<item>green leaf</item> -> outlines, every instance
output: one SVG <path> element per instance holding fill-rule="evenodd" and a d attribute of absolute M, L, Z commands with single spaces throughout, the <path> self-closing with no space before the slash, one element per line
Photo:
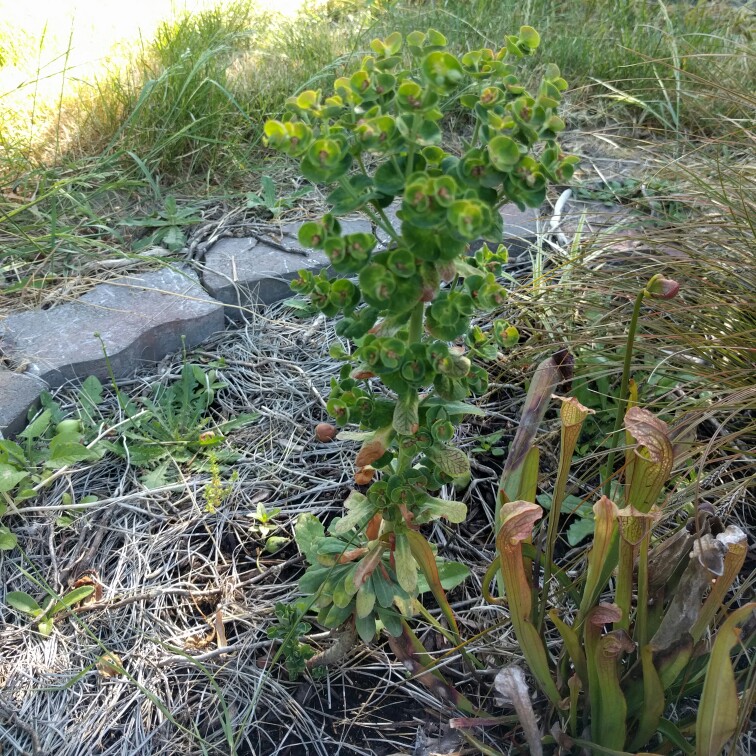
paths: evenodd
<path fill-rule="evenodd" d="M 589 501 L 580 497 L 572 495 L 568 495 L 563 499 L 560 510 L 561 515 L 570 515 L 575 514 L 581 518 L 593 516 L 592 505 Z M 551 510 L 552 502 L 552 494 L 548 493 L 541 493 L 536 498 L 537 503 L 547 510 Z"/>
<path fill-rule="evenodd" d="M 364 618 L 371 614 L 376 600 L 376 595 L 371 586 L 371 581 L 368 581 L 361 586 L 357 592 L 356 601 L 356 612 L 358 618 Z"/>
<path fill-rule="evenodd" d="M 678 725 L 666 719 L 662 718 L 659 723 L 657 730 L 664 740 L 668 741 L 679 749 L 681 753 L 686 754 L 686 756 L 693 756 L 696 751 L 682 733 Z"/>
<path fill-rule="evenodd" d="M 323 584 L 330 578 L 331 567 L 311 566 L 306 571 L 299 581 L 299 588 L 302 593 L 312 595 L 318 592 Z"/>
<path fill-rule="evenodd" d="M 466 519 L 467 513 L 467 508 L 465 504 L 461 502 L 453 501 L 427 496 L 419 507 L 418 522 L 422 523 L 437 519 L 444 518 L 453 523 L 461 523 Z"/>
<path fill-rule="evenodd" d="M 540 43 L 540 36 L 534 28 L 530 26 L 521 26 L 519 34 L 519 40 L 528 48 L 532 51 L 538 47 Z"/>
<path fill-rule="evenodd" d="M 265 542 L 264 549 L 266 553 L 272 554 L 278 552 L 288 544 L 290 539 L 283 536 L 270 536 Z"/>
<path fill-rule="evenodd" d="M 447 401 L 434 396 L 421 402 L 423 407 L 441 406 L 446 412 L 448 416 L 463 415 L 485 416 L 485 412 L 477 406 L 460 401 Z"/>
<path fill-rule="evenodd" d="M 0 526 L 0 551 L 5 551 L 14 549 L 17 545 L 18 539 L 6 526 Z"/>
<path fill-rule="evenodd" d="M 47 612 L 48 617 L 52 617 L 61 612 L 71 608 L 82 601 L 93 593 L 95 589 L 93 585 L 85 585 L 74 589 L 68 593 Z"/>
<path fill-rule="evenodd" d="M 393 637 L 399 637 L 402 632 L 401 616 L 398 613 L 392 610 L 383 608 L 379 606 L 376 610 L 378 617 L 383 624 L 387 632 Z"/>
<path fill-rule="evenodd" d="M 354 594 L 351 591 L 347 589 L 346 580 L 342 580 L 334 587 L 332 595 L 332 600 L 335 606 L 343 610 L 351 605 Z"/>
<path fill-rule="evenodd" d="M 393 418 L 393 426 L 397 433 L 404 435 L 413 435 L 417 432 L 419 425 L 419 401 L 417 393 L 412 391 L 400 396 L 395 407 Z"/>
<path fill-rule="evenodd" d="M 377 505 L 363 495 L 356 491 L 351 491 L 345 503 L 347 514 L 328 530 L 335 535 L 340 535 L 348 532 L 353 528 L 358 528 L 365 524 L 375 513 Z"/>
<path fill-rule="evenodd" d="M 325 532 L 324 527 L 317 517 L 308 513 L 303 513 L 298 518 L 296 522 L 294 534 L 296 542 L 300 550 L 310 564 L 315 564 L 317 560 L 317 553 L 319 544 L 325 537 Z"/>
<path fill-rule="evenodd" d="M 395 592 L 395 588 L 394 584 L 389 582 L 378 572 L 374 572 L 370 578 L 378 602 L 381 607 L 388 608 L 392 608 Z"/>
<path fill-rule="evenodd" d="M 48 637 L 52 633 L 54 626 L 54 622 L 52 618 L 47 617 L 40 620 L 38 626 L 38 630 L 43 636 Z"/>
<path fill-rule="evenodd" d="M 33 597 L 26 593 L 17 591 L 15 592 L 9 592 L 6 596 L 6 603 L 13 608 L 19 611 L 30 615 L 35 618 L 42 613 L 42 609 Z"/>
<path fill-rule="evenodd" d="M 20 438 L 26 439 L 32 441 L 42 436 L 49 426 L 52 418 L 52 410 L 46 409 L 35 418 L 22 432 L 18 434 Z"/>
<path fill-rule="evenodd" d="M 364 442 L 365 441 L 372 440 L 376 435 L 375 431 L 340 431 L 336 437 L 339 440 L 360 441 Z"/>
<path fill-rule="evenodd" d="M 299 297 L 293 297 L 283 300 L 282 304 L 294 310 L 297 317 L 303 317 L 312 316 L 316 311 L 309 300 Z"/>
<path fill-rule="evenodd" d="M 507 172 L 519 162 L 521 156 L 520 149 L 516 142 L 511 137 L 500 135 L 493 138 L 489 143 L 487 148 L 491 162 L 497 170 Z"/>
<path fill-rule="evenodd" d="M 395 550 L 394 554 L 398 584 L 408 593 L 412 595 L 415 591 L 417 586 L 417 565 L 411 551 L 410 544 L 407 533 L 396 532 L 395 535 Z"/>
<path fill-rule="evenodd" d="M 0 439 L 0 459 L 6 462 L 13 464 L 17 467 L 25 467 L 28 463 L 25 453 L 21 446 L 15 442 L 7 439 Z"/>
<path fill-rule="evenodd" d="M 362 174 L 352 177 L 330 193 L 327 198 L 327 202 L 332 206 L 332 213 L 338 216 L 350 213 L 365 205 L 369 201 L 377 196 L 374 190 L 374 183 L 371 178 Z"/>
<path fill-rule="evenodd" d="M 22 470 L 18 470 L 13 466 L 5 464 L 0 464 L 0 493 L 9 492 L 19 484 L 23 480 L 28 477 L 28 473 Z"/>
<path fill-rule="evenodd" d="M 440 51 L 435 51 L 428 54 L 422 62 L 422 72 L 425 79 L 434 87 L 442 92 L 449 92 L 460 83 L 463 78 L 463 70 L 458 60 L 451 53 Z"/>
<path fill-rule="evenodd" d="M 457 478 L 465 477 L 470 474 L 470 467 L 467 455 L 461 450 L 455 447 L 444 445 L 441 446 L 437 445 L 426 450 L 427 455 L 441 471 L 452 477 Z"/>
<path fill-rule="evenodd" d="M 169 226 L 165 232 L 161 241 L 164 246 L 171 251 L 178 251 L 185 245 L 186 239 L 182 230 L 176 226 Z"/>
<path fill-rule="evenodd" d="M 370 643 L 374 639 L 376 631 L 375 620 L 374 616 L 371 614 L 363 618 L 357 617 L 356 622 L 356 627 L 359 637 L 366 643 Z"/>
<path fill-rule="evenodd" d="M 167 460 L 160 464 L 153 470 L 145 474 L 140 480 L 141 484 L 148 490 L 154 490 L 165 486 L 169 481 L 168 469 L 170 464 L 171 463 Z"/>
<path fill-rule="evenodd" d="M 728 740 L 735 734 L 738 722 L 739 699 L 732 662 L 730 656 L 732 648 L 740 642 L 740 631 L 737 626 L 746 622 L 756 611 L 756 603 L 752 602 L 734 611 L 721 626 L 714 641 L 707 669 L 696 720 L 696 735 L 697 755 L 702 756 L 719 756 Z"/>
<path fill-rule="evenodd" d="M 223 423 L 218 428 L 225 434 L 233 430 L 247 426 L 259 420 L 261 416 L 259 412 L 252 412 L 242 413 L 236 417 L 229 420 Z"/>
<path fill-rule="evenodd" d="M 80 443 L 73 441 L 63 441 L 53 445 L 51 443 L 51 456 L 45 463 L 45 467 L 53 469 L 58 469 L 65 466 L 75 464 L 79 462 L 91 460 L 97 456 L 93 451 L 88 449 Z"/>
<path fill-rule="evenodd" d="M 571 523 L 567 531 L 567 541 L 571 547 L 575 547 L 585 539 L 593 534 L 595 529 L 595 524 L 592 517 L 580 517 Z"/>
<path fill-rule="evenodd" d="M 440 561 L 437 557 L 436 562 L 440 583 L 443 589 L 447 591 L 451 590 L 464 582 L 470 576 L 470 571 L 468 567 L 461 563 L 450 561 Z M 418 578 L 418 592 L 422 594 L 431 590 L 427 580 L 424 574 L 420 574 Z"/>
<path fill-rule="evenodd" d="M 383 194 L 390 196 L 394 196 L 400 194 L 404 187 L 404 173 L 396 166 L 394 161 L 387 161 L 377 168 L 374 178 L 376 189 Z"/>
<path fill-rule="evenodd" d="M 147 445 L 130 446 L 128 450 L 128 458 L 133 466 L 140 467 L 146 467 L 166 456 L 168 452 L 164 446 L 157 444 Z M 126 456 L 125 452 L 121 452 L 121 456 Z M 166 469 L 168 463 L 164 463 Z"/>
<path fill-rule="evenodd" d="M 274 183 L 270 176 L 266 175 L 261 178 L 262 192 L 262 196 L 265 203 L 269 209 L 274 209 L 276 202 L 276 195 Z"/>
<path fill-rule="evenodd" d="M 103 388 L 101 382 L 94 376 L 89 376 L 84 381 L 79 391 L 78 400 L 86 414 L 91 418 L 94 418 L 98 406 L 102 401 Z"/>

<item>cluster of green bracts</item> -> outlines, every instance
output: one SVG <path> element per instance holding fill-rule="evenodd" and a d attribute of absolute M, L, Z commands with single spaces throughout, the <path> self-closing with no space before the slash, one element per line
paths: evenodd
<path fill-rule="evenodd" d="M 358 427 L 339 436 L 363 442 L 356 461 L 358 483 L 377 478 L 365 493 L 352 492 L 346 503 L 346 515 L 332 522 L 327 532 L 311 515 L 300 518 L 296 539 L 311 566 L 300 583 L 303 593 L 313 596 L 321 624 L 335 628 L 353 617 L 362 638 L 372 639 L 380 623 L 392 636 L 401 632 L 401 618 L 413 615 L 413 601 L 422 590 L 432 590 L 446 611 L 443 589 L 464 578 L 464 568 L 444 566 L 418 529 L 438 517 L 459 523 L 466 517 L 465 505 L 438 497 L 444 485 L 461 486 L 470 478 L 468 457 L 451 442 L 464 415 L 480 413 L 466 398 L 487 392 L 488 373 L 479 363 L 518 343 L 517 328 L 501 320 L 486 330 L 471 325 L 476 313 L 493 311 L 506 301 L 506 291 L 497 280 L 507 259 L 502 239 L 501 205 L 511 201 L 521 207 L 541 205 L 549 181 L 566 181 L 572 174 L 577 159 L 562 155 L 555 138 L 565 125 L 555 112 L 566 84 L 555 66 L 547 66 L 536 97 L 526 92 L 511 62 L 534 52 L 540 41 L 536 31 L 525 26 L 499 50 L 477 49 L 458 57 L 447 51 L 444 36 L 433 30 L 375 40 L 358 70 L 335 81 L 333 92 L 306 91 L 290 99 L 284 117 L 265 124 L 267 145 L 299 160 L 301 172 L 309 181 L 330 185 L 330 214 L 300 227 L 301 244 L 324 251 L 339 278 L 302 272 L 292 286 L 328 317 L 339 317 L 336 333 L 351 344 L 332 347 L 330 356 L 345 363 L 331 388 L 327 409 L 339 427 Z M 463 150 L 454 155 L 443 147 L 442 115 L 451 104 L 467 109 L 474 127 Z M 344 233 L 339 218 L 360 211 L 373 222 L 376 233 Z M 390 223 L 384 209 L 398 204 L 399 229 Z M 489 241 L 473 255 L 468 254 L 470 241 Z M 387 243 L 379 245 L 378 229 Z"/>

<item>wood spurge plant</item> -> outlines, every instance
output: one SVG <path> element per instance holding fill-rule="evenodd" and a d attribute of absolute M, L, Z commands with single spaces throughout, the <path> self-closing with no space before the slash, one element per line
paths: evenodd
<path fill-rule="evenodd" d="M 333 628 L 353 622 L 361 638 L 370 642 L 380 626 L 397 637 L 421 587 L 419 571 L 441 605 L 456 638 L 456 625 L 442 588 L 465 578 L 466 570 L 440 563 L 420 528 L 439 517 L 456 524 L 466 519 L 466 505 L 438 496 L 445 486 L 463 486 L 470 478 L 467 455 L 452 444 L 456 427 L 465 416 L 482 412 L 464 399 L 487 391 L 488 375 L 478 362 L 518 343 L 518 331 L 507 322 L 497 321 L 488 333 L 470 324 L 475 312 L 492 312 L 506 300 L 506 291 L 496 279 L 508 257 L 502 244 L 501 206 L 512 201 L 520 208 L 540 206 L 549 181 L 568 181 L 578 159 L 563 155 L 555 139 L 565 126 L 556 109 L 567 85 L 556 66 L 548 65 L 536 96 L 528 93 L 515 74 L 514 62 L 535 51 L 541 39 L 533 28 L 523 27 L 498 50 L 479 49 L 457 57 L 447 50 L 445 36 L 434 30 L 376 39 L 357 70 L 335 82 L 332 94 L 309 90 L 289 99 L 283 119 L 265 123 L 266 145 L 299 160 L 301 172 L 308 180 L 333 187 L 327 198 L 332 210 L 320 220 L 303 224 L 299 236 L 303 245 L 325 251 L 340 279 L 303 272 L 292 286 L 327 316 L 342 316 L 335 329 L 351 346 L 333 346 L 330 356 L 345 363 L 333 383 L 327 407 L 339 427 L 356 426 L 338 437 L 363 442 L 355 461 L 360 484 L 376 479 L 365 493 L 352 491 L 345 503 L 346 515 L 331 522 L 327 531 L 311 514 L 300 517 L 296 538 L 310 566 L 300 583 L 303 592 L 312 596 L 320 624 Z M 458 101 L 475 124 L 459 155 L 446 148 L 442 121 L 446 107 Z M 376 233 L 343 233 L 340 217 L 360 211 L 373 222 Z M 396 201 L 401 227 L 393 227 L 385 209 Z M 470 242 L 481 240 L 492 243 L 468 256 Z"/>

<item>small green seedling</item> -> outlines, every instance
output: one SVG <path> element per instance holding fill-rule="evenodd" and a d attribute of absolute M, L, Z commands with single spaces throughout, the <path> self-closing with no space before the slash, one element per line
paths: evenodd
<path fill-rule="evenodd" d="M 135 251 L 140 251 L 153 246 L 163 246 L 171 251 L 178 251 L 185 246 L 187 239 L 183 228 L 202 222 L 202 217 L 197 214 L 197 209 L 193 207 L 179 207 L 175 198 L 170 194 L 165 201 L 164 208 L 157 211 L 152 217 L 122 221 L 121 225 L 131 227 L 139 227 L 151 230 L 147 235 L 134 243 L 133 247 Z"/>
<path fill-rule="evenodd" d="M 268 629 L 267 634 L 270 639 L 280 641 L 280 646 L 275 657 L 283 657 L 290 680 L 295 680 L 305 672 L 307 660 L 316 655 L 313 648 L 300 640 L 304 636 L 311 631 L 311 625 L 307 622 L 302 620 L 302 614 L 296 606 L 277 602 L 275 609 L 277 623 Z"/>
<path fill-rule="evenodd" d="M 293 208 L 298 200 L 312 191 L 312 186 L 304 186 L 287 195 L 280 197 L 276 197 L 275 186 L 271 177 L 266 175 L 261 178 L 261 191 L 258 193 L 249 192 L 246 197 L 247 203 L 247 208 L 263 208 L 271 214 L 274 219 L 278 219 L 284 211 Z"/>
<path fill-rule="evenodd" d="M 267 512 L 264 502 L 259 502 L 255 513 L 249 515 L 255 522 L 251 529 L 257 533 L 264 539 L 273 532 L 279 527 L 271 521 L 281 512 L 281 508 L 275 508 Z"/>
<path fill-rule="evenodd" d="M 0 517 L 4 516 L 10 507 L 14 513 L 18 504 L 37 495 L 38 491 L 57 477 L 58 471 L 71 465 L 97 461 L 106 451 L 101 443 L 85 443 L 87 434 L 84 423 L 77 418 L 65 417 L 59 406 L 46 391 L 41 397 L 42 410 L 34 415 L 25 429 L 18 435 L 17 440 L 0 439 Z M 11 550 L 17 546 L 17 538 L 6 525 L 0 525 L 0 550 Z M 80 398 L 86 395 L 86 381 L 80 392 Z"/>
<path fill-rule="evenodd" d="M 147 471 L 142 483 L 151 488 L 156 488 L 172 481 L 176 471 L 176 464 L 187 464 L 200 467 L 208 463 L 207 454 L 210 448 L 215 447 L 215 460 L 219 463 L 232 461 L 235 456 L 218 448 L 227 432 L 255 421 L 260 417 L 257 413 L 245 413 L 224 423 L 214 424 L 209 410 L 218 391 L 226 386 L 215 370 L 207 370 L 187 362 L 182 368 L 179 378 L 168 383 L 157 383 L 150 394 L 133 400 L 119 393 L 123 412 L 130 421 L 119 428 L 120 440 L 102 442 L 113 453 L 129 460 L 131 464 Z"/>
<path fill-rule="evenodd" d="M 249 515 L 255 522 L 249 529 L 265 542 L 264 548 L 267 553 L 275 553 L 289 543 L 290 539 L 283 536 L 272 535 L 280 528 L 277 524 L 273 523 L 273 519 L 280 514 L 281 509 L 277 508 L 267 511 L 263 503 L 259 502 L 255 513 Z"/>
<path fill-rule="evenodd" d="M 28 615 L 37 622 L 40 633 L 44 636 L 48 636 L 52 633 L 55 616 L 62 612 L 69 610 L 90 596 L 95 590 L 94 586 L 86 585 L 73 589 L 58 600 L 52 599 L 48 602 L 48 606 L 43 609 L 32 596 L 24 592 L 9 592 L 6 596 L 6 604 L 18 611 Z"/>
<path fill-rule="evenodd" d="M 480 436 L 475 439 L 476 445 L 470 450 L 474 453 L 479 454 L 489 454 L 496 457 L 505 455 L 505 450 L 499 445 L 504 434 L 502 430 L 496 432 Z"/>

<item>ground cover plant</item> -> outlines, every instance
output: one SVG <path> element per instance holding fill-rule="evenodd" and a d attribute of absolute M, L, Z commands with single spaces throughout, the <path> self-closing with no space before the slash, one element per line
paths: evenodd
<path fill-rule="evenodd" d="M 23 436 L 0 451 L 0 585 L 0 739 L 10 752 L 88 753 L 391 754 L 397 753 L 609 752 L 753 752 L 753 623 L 747 616 L 755 582 L 751 547 L 737 576 L 731 551 L 753 534 L 753 364 L 754 228 L 752 8 L 740 3 L 491 1 L 332 2 L 283 22 L 241 4 L 172 20 L 134 50 L 131 67 L 109 72 L 70 97 L 77 69 L 44 107 L 41 63 L 31 85 L 0 99 L 2 308 L 53 305 L 120 271 L 188 261 L 200 268 L 202 243 L 230 229 L 274 231 L 286 220 L 318 221 L 329 208 L 321 178 L 304 179 L 292 160 L 263 147 L 265 117 L 284 123 L 286 99 L 312 89 L 328 92 L 394 31 L 437 28 L 458 60 L 468 51 L 502 47 L 505 30 L 532 24 L 545 42 L 519 69 L 523 87 L 536 94 L 549 59 L 572 85 L 560 104 L 563 149 L 582 158 L 572 178 L 547 189 L 536 243 L 496 271 L 507 295 L 491 312 L 475 311 L 465 357 L 489 375 L 486 389 L 464 400 L 470 412 L 451 416 L 455 446 L 470 462 L 470 483 L 443 476 L 432 497 L 466 508 L 459 524 L 441 517 L 423 525 L 443 593 L 416 568 L 416 599 L 395 602 L 391 611 L 409 622 L 389 644 L 378 632 L 370 644 L 327 629 L 300 593 L 309 533 L 328 540 L 354 487 L 355 440 L 331 436 L 374 428 L 317 427 L 333 419 L 341 383 L 338 360 L 358 352 L 321 294 L 326 280 L 311 281 L 326 318 L 300 300 L 249 314 L 243 327 L 117 387 L 89 383 L 54 392 Z M 649 427 L 671 441 L 675 463 L 657 499 L 646 513 L 626 508 L 636 456 L 641 470 L 654 461 L 643 440 L 624 435 L 627 402 Z M 453 96 L 444 108 L 443 148 L 459 159 L 472 138 L 475 115 Z M 657 274 L 681 284 L 674 300 L 643 298 L 632 349 L 626 332 L 637 296 Z M 576 396 L 587 409 L 573 455 L 560 439 L 576 435 L 551 393 Z M 538 379 L 563 345 L 575 359 L 573 388 Z M 368 398 L 387 407 L 397 393 L 383 364 Z M 15 97 L 36 91 L 33 124 Z M 682 639 L 664 656 L 647 650 L 665 637 Z M 19 46 L 3 37 L 4 58 L 14 64 Z M 512 536 L 497 543 L 496 510 Z M 373 177 L 381 155 L 364 156 L 366 173 Z M 629 526 L 645 534 L 637 546 L 623 536 Z M 511 323 L 520 343 L 508 346 L 505 332 Z M 617 563 L 616 577 L 594 574 Z M 382 566 L 396 575 L 386 549 Z M 644 590 L 655 600 L 644 614 Z M 466 261 L 477 269 L 486 252 Z"/>

